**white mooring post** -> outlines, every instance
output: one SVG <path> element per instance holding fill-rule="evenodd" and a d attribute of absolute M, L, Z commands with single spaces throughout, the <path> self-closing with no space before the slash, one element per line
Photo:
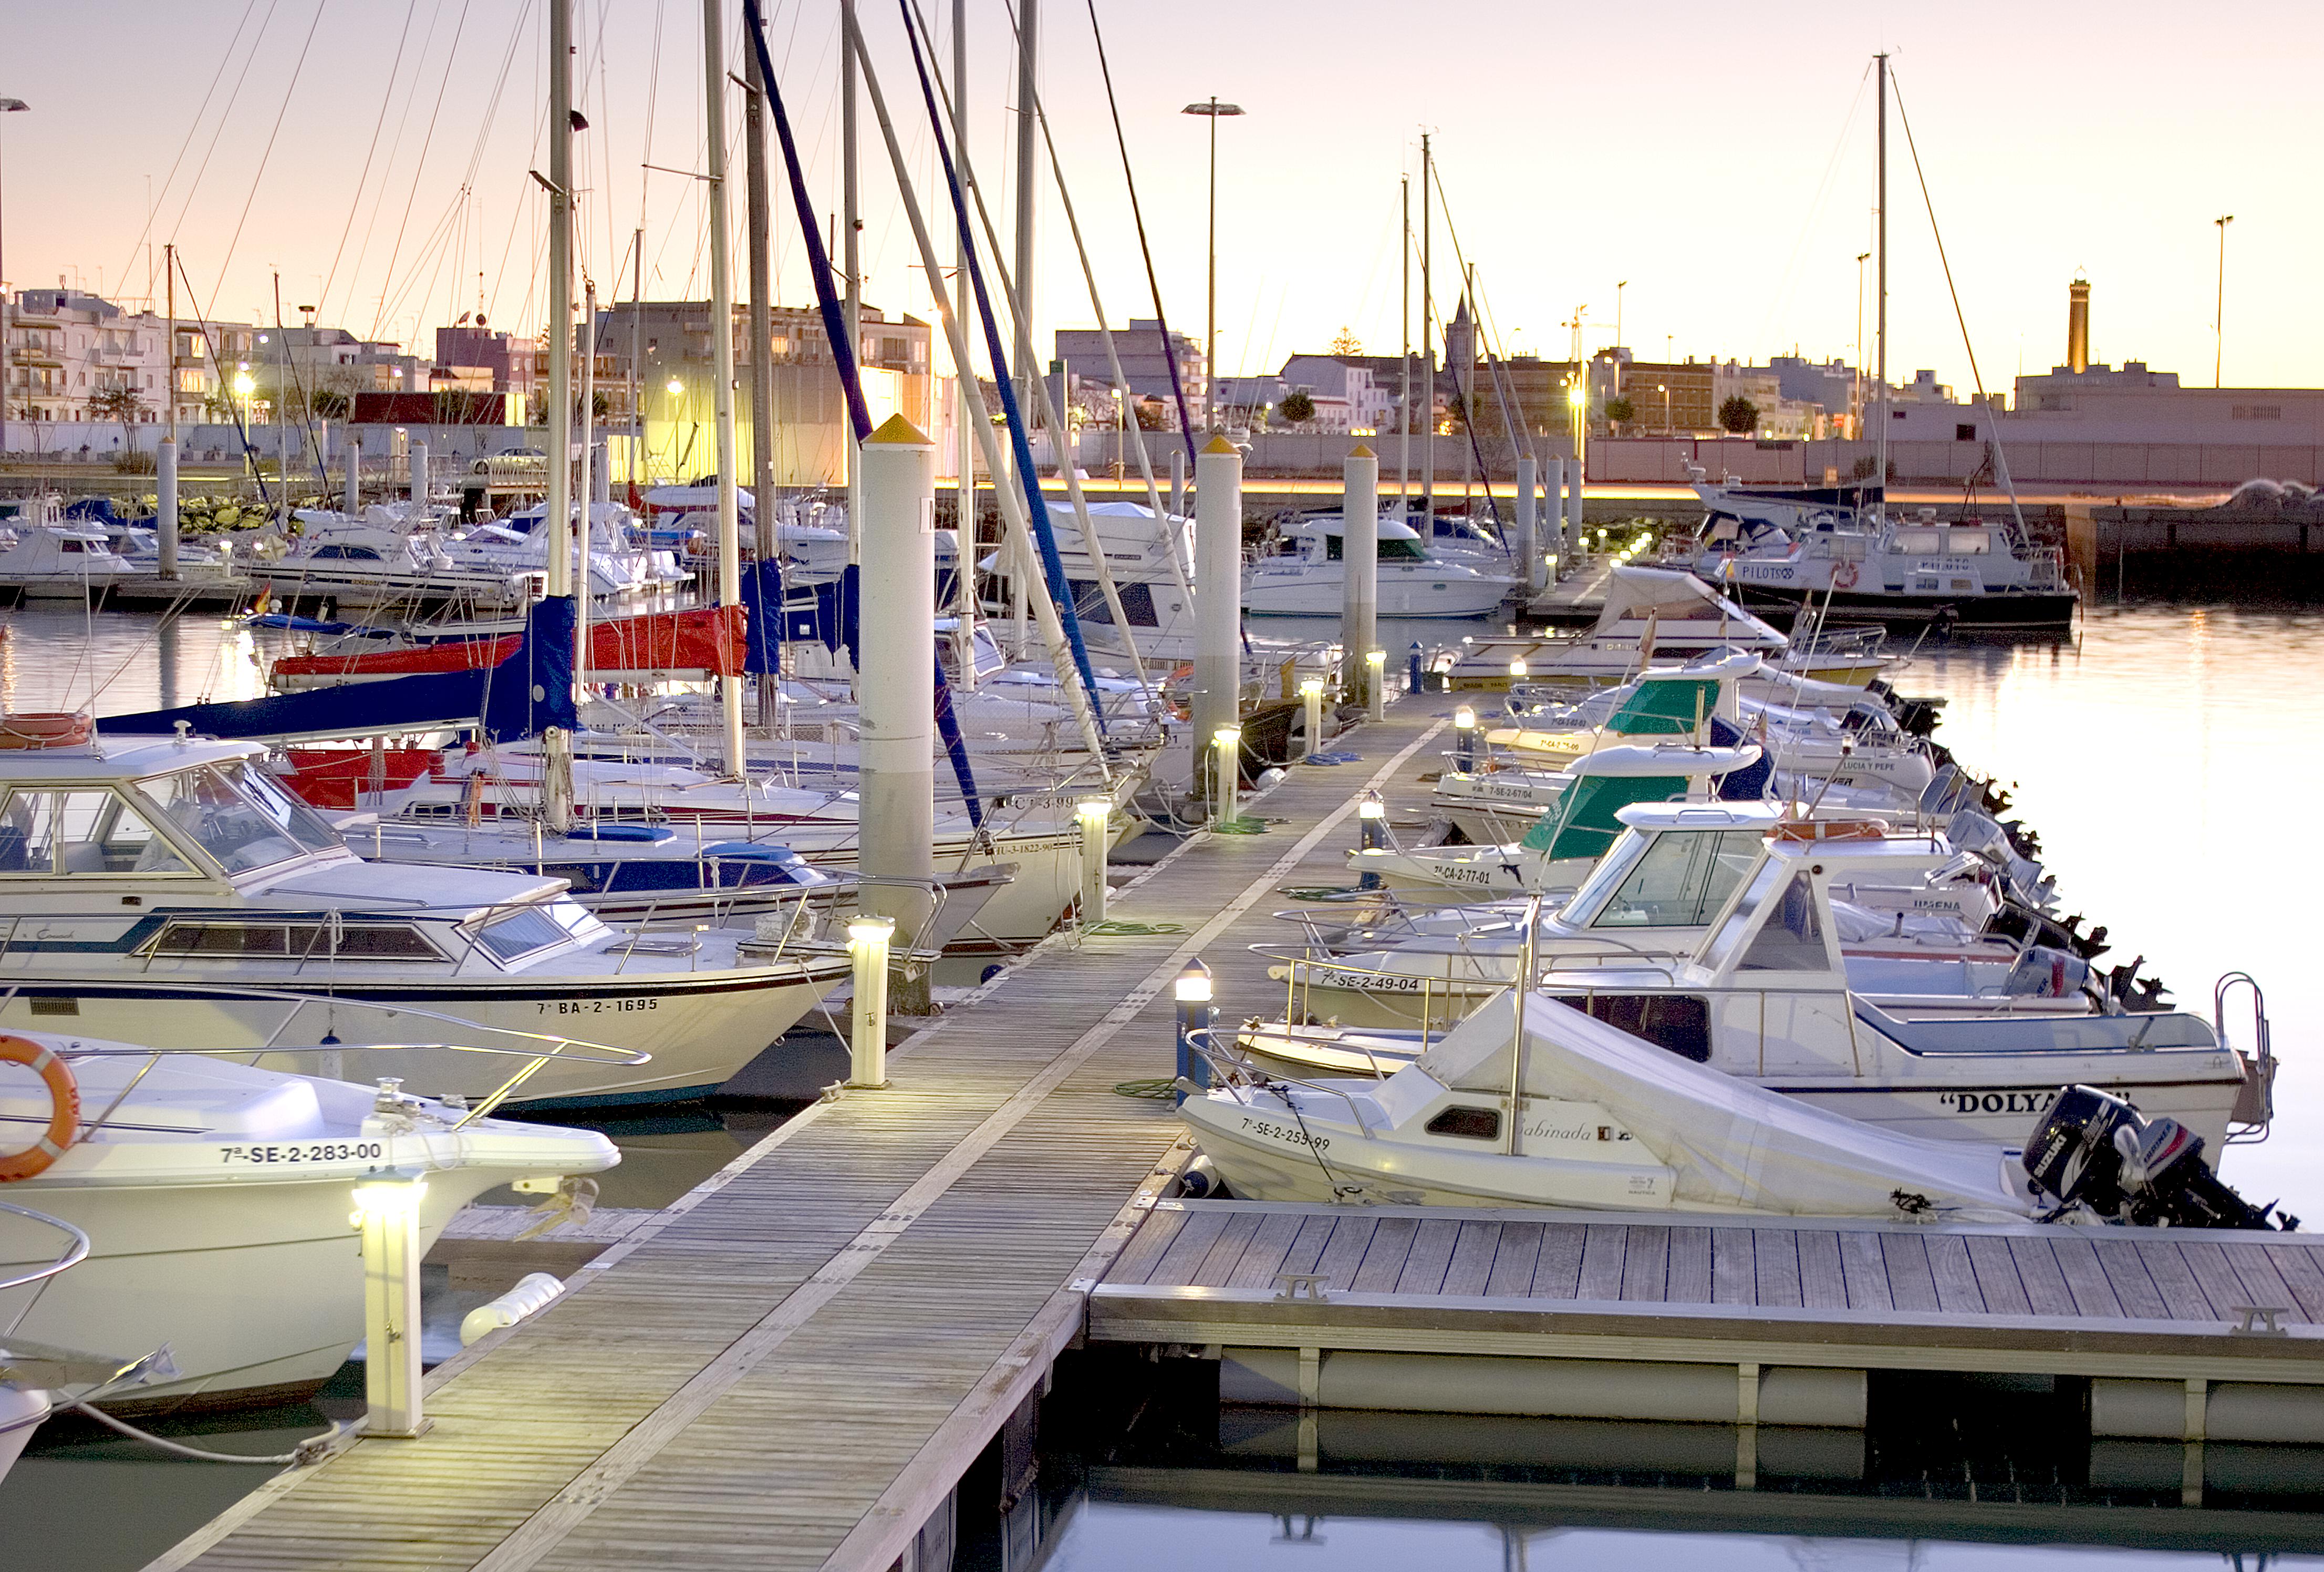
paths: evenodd
<path fill-rule="evenodd" d="M 1217 728 L 1213 735 L 1213 751 L 1214 769 L 1213 826 L 1233 823 L 1240 816 L 1240 731 L 1238 725 Z"/>
<path fill-rule="evenodd" d="M 1322 704 L 1324 684 L 1319 677 L 1302 680 L 1300 687 L 1305 730 L 1305 743 L 1303 757 L 1312 757 L 1322 751 L 1323 734 Z"/>
<path fill-rule="evenodd" d="M 355 1225 L 361 1232 L 364 1281 L 367 1410 L 360 1432 L 368 1437 L 411 1438 L 429 1429 L 422 1411 L 420 1209 L 427 1186 L 418 1178 L 385 1178 L 355 1186 Z M 383 1083 L 383 1096 L 392 1095 L 394 1082 Z"/>
<path fill-rule="evenodd" d="M 1385 650 L 1372 649 L 1365 652 L 1368 719 L 1376 723 L 1384 720 L 1386 694 L 1385 670 L 1387 653 Z"/>
<path fill-rule="evenodd" d="M 1182 447 L 1173 446 L 1170 457 L 1170 513 L 1174 518 L 1185 516 L 1186 476 L 1185 453 Z"/>
<path fill-rule="evenodd" d="M 345 510 L 350 516 L 358 513 L 361 508 L 361 485 L 362 445 L 360 439 L 351 436 L 346 448 Z"/>
<path fill-rule="evenodd" d="M 1367 445 L 1360 443 L 1352 448 L 1343 467 L 1342 544 L 1343 589 L 1341 636 L 1344 659 L 1343 680 L 1351 689 L 1369 679 L 1361 661 L 1377 641 L 1378 574 L 1379 460 Z"/>
<path fill-rule="evenodd" d="M 934 445 L 904 417 L 891 417 L 862 445 L 859 469 L 862 512 L 857 529 L 861 579 L 862 665 L 859 672 L 861 872 L 880 883 L 863 889 L 858 908 L 891 920 L 908 948 L 926 920 L 934 877 L 935 636 Z"/>
<path fill-rule="evenodd" d="M 1576 554 L 1581 550 L 1585 527 L 1583 462 L 1578 458 L 1566 465 L 1566 486 L 1567 530 L 1571 550 Z"/>
<path fill-rule="evenodd" d="M 429 448 L 425 442 L 412 442 L 408 448 L 408 476 L 410 499 L 416 508 L 424 508 L 429 499 Z"/>
<path fill-rule="evenodd" d="M 1518 458 L 1515 527 L 1515 552 L 1521 579 L 1529 598 L 1531 590 L 1537 585 L 1539 551 L 1536 532 L 1536 461 L 1529 456 Z"/>
<path fill-rule="evenodd" d="M 1110 892 L 1105 877 L 1111 842 L 1111 798 L 1102 795 L 1091 795 L 1077 800 L 1076 817 L 1081 840 L 1082 865 L 1081 921 L 1085 928 L 1106 920 Z"/>
<path fill-rule="evenodd" d="M 159 554 L 159 577 L 164 580 L 175 580 L 179 576 L 180 520 L 180 495 L 177 444 L 173 437 L 166 437 L 159 443 L 157 456 L 157 541 Z"/>
<path fill-rule="evenodd" d="M 1543 480 L 1544 507 L 1541 527 L 1544 537 L 1559 542 L 1559 555 L 1570 560 L 1572 554 L 1572 543 L 1564 536 L 1563 492 L 1565 467 L 1564 459 L 1554 458 L 1545 460 Z"/>
<path fill-rule="evenodd" d="M 1240 676 L 1241 456 L 1223 437 L 1217 437 L 1199 455 L 1196 472 L 1195 531 L 1197 643 L 1191 720 L 1194 738 L 1215 740 L 1222 730 L 1238 726 Z M 1217 776 L 1222 781 L 1232 772 L 1232 761 Z"/>
<path fill-rule="evenodd" d="M 886 917 L 861 916 L 848 923 L 848 948 L 853 964 L 853 1000 L 851 1024 L 851 1089 L 881 1089 L 888 1084 L 885 1073 L 887 997 L 890 944 L 895 927 Z"/>

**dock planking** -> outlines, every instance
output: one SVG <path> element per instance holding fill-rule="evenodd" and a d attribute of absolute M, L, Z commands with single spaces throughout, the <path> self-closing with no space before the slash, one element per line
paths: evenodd
<path fill-rule="evenodd" d="M 1117 1096 L 1117 1083 L 1170 1073 L 1170 976 L 1199 951 L 1231 999 L 1265 997 L 1264 961 L 1247 946 L 1277 934 L 1278 884 L 1341 882 L 1358 797 L 1419 772 L 1446 702 L 1406 704 L 1351 737 L 1362 766 L 1303 769 L 1250 807 L 1276 822 L 1268 836 L 1196 838 L 1116 895 L 1114 916 L 1184 931 L 1049 943 L 890 1054 L 890 1088 L 814 1105 L 664 1212 L 631 1218 L 549 1310 L 467 1349 L 429 1376 L 429 1433 L 414 1441 L 361 1439 L 321 1466 L 279 1475 L 152 1563 L 149 1572 L 457 1569 L 888 1567 L 1082 1328 L 1085 1287 L 1111 1266 L 1235 1284 L 1311 1242 L 1305 1225 L 1222 1217 L 1150 1244 L 1136 1225 L 1186 1150 L 1168 1103 Z"/>
<path fill-rule="evenodd" d="M 1777 1364 L 2324 1384 L 2324 1240 L 2316 1236 L 2055 1225 L 2009 1228 L 1828 1219 L 1661 1216 L 1168 1200 L 1157 1203 L 1089 1302 L 1090 1340 L 1186 1345 Z M 1230 1232 L 1245 1238 L 1232 1285 L 1223 1290 L 1174 1272 L 1165 1241 Z M 1293 1297 L 1277 1284 L 1285 1273 L 1320 1277 L 1319 1295 Z M 2246 1306 L 2275 1311 L 2282 1334 L 2245 1329 Z"/>

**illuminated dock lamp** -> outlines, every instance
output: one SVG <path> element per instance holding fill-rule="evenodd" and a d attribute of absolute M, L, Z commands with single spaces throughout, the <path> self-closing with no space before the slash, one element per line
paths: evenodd
<path fill-rule="evenodd" d="M 1239 800 L 1241 739 L 1240 726 L 1222 726 L 1213 732 L 1214 810 L 1213 821 L 1214 825 L 1231 823 L 1239 817 Z"/>
<path fill-rule="evenodd" d="M 853 965 L 853 998 L 851 1022 L 851 1088 L 879 1089 L 888 1086 L 885 1069 L 887 1000 L 889 956 L 895 926 L 892 919 L 862 914 L 847 923 L 847 948 Z"/>
<path fill-rule="evenodd" d="M 1110 824 L 1113 803 L 1108 796 L 1095 795 L 1078 798 L 1074 809 L 1081 837 L 1082 869 L 1081 918 L 1084 926 L 1105 921 L 1110 892 L 1106 880 L 1107 857 L 1110 847 Z"/>
<path fill-rule="evenodd" d="M 1357 809 L 1360 830 L 1360 855 L 1380 855 L 1389 849 L 1386 806 L 1376 793 L 1368 793 L 1359 802 Z M 1375 891 L 1382 886 L 1379 873 L 1368 869 L 1360 875 L 1358 888 Z"/>
<path fill-rule="evenodd" d="M 1305 734 L 1304 756 L 1311 757 L 1321 751 L 1322 735 L 1322 704 L 1324 684 L 1320 678 L 1306 678 L 1300 682 L 1299 690 L 1303 702 Z"/>
<path fill-rule="evenodd" d="M 1385 650 L 1374 649 L 1367 652 L 1364 658 L 1366 666 L 1366 693 L 1369 719 L 1374 723 L 1384 720 L 1385 702 L 1385 666 L 1387 656 Z"/>
<path fill-rule="evenodd" d="M 417 1177 L 388 1176 L 354 1186 L 352 1225 L 361 1233 L 364 1281 L 366 1412 L 359 1430 L 366 1437 L 414 1438 L 429 1428 L 422 1411 L 420 1217 L 427 1185 Z M 396 1098 L 399 1081 L 382 1081 L 382 1100 Z"/>
<path fill-rule="evenodd" d="M 1465 705 L 1456 709 L 1453 718 L 1456 768 L 1464 773 L 1473 772 L 1477 760 L 1477 717 L 1473 708 Z"/>
<path fill-rule="evenodd" d="M 1177 1089 L 1175 1101 L 1182 1105 L 1190 1089 L 1204 1090 L 1210 1086 L 1209 1061 L 1195 1050 L 1194 1034 L 1210 1029 L 1213 1019 L 1213 980 L 1210 969 L 1195 957 L 1176 976 L 1173 987 L 1176 1008 Z"/>

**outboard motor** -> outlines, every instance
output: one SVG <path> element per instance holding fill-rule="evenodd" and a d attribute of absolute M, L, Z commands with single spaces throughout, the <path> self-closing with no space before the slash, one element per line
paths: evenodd
<path fill-rule="evenodd" d="M 2059 1198 L 2061 1213 L 2080 1205 L 2105 1217 L 2141 1225 L 2293 1231 L 2299 1220 L 2285 1215 L 2271 1218 L 2274 1203 L 2255 1208 L 2220 1180 L 2202 1157 L 2203 1141 L 2172 1119 L 2144 1120 L 2130 1103 L 2085 1085 L 2064 1087 L 2033 1133 L 2021 1161 L 2037 1189 Z"/>

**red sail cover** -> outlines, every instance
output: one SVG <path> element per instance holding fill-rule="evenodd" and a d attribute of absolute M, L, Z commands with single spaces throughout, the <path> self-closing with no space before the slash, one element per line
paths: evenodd
<path fill-rule="evenodd" d="M 592 624 L 590 666 L 592 673 L 699 671 L 720 676 L 734 676 L 742 670 L 745 608 L 734 606 L 648 614 Z M 492 668 L 515 653 L 521 641 L 518 634 L 505 637 L 337 655 L 287 656 L 275 663 L 275 671 L 286 676 L 356 680 Z"/>

